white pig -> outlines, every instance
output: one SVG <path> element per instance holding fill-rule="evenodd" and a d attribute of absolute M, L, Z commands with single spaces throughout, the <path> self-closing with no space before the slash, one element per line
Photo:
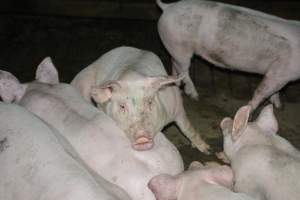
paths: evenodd
<path fill-rule="evenodd" d="M 148 187 L 153 191 L 155 195 L 157 200 L 254 200 L 254 199 L 244 194 L 231 192 L 231 188 L 233 184 L 233 174 L 231 168 L 225 165 L 221 166 L 214 165 L 210 165 L 204 166 L 199 162 L 193 161 L 188 170 L 176 176 L 172 176 L 167 174 L 162 174 L 154 177 L 149 181 Z"/>
<path fill-rule="evenodd" d="M 168 173 L 175 174 L 183 171 L 183 164 L 181 156 L 173 144 L 160 132 L 159 132 L 155 138 L 156 145 L 149 151 L 137 151 L 131 148 L 130 142 L 121 129 L 106 114 L 90 104 L 86 102 L 76 89 L 68 84 L 58 83 L 57 71 L 49 58 L 46 58 L 39 66 L 36 73 L 36 81 L 26 84 L 20 84 L 15 77 L 7 72 L 0 73 L 0 90 L 7 92 L 0 92 L 3 99 L 9 99 L 10 102 L 14 101 L 25 107 L 59 130 L 63 135 L 72 145 L 79 154 L 86 164 L 100 175 L 124 189 L 131 196 L 133 200 L 154 200 L 154 196 L 147 187 L 148 181 L 154 176 L 161 173 Z"/>
<path fill-rule="evenodd" d="M 157 0 L 157 4 L 164 10 L 158 22 L 158 29 L 160 37 L 164 45 L 172 57 L 173 63 L 173 74 L 188 74 L 191 58 L 195 53 L 215 65 L 223 68 L 261 74 L 266 75 L 255 91 L 253 96 L 249 104 L 253 110 L 264 100 L 269 97 L 271 101 L 277 107 L 281 106 L 278 91 L 289 82 L 300 78 L 300 22 L 291 20 L 287 20 L 257 11 L 237 6 L 210 1 L 198 0 L 183 0 L 175 3 L 165 4 Z M 183 81 L 185 84 L 185 93 L 194 98 L 198 98 L 198 94 L 189 75 L 187 75 Z"/>
<path fill-rule="evenodd" d="M 74 150 L 61 136 L 55 129 L 25 109 L 17 105 L 0 103 L 0 185 L 0 199 L 3 200 L 130 200 L 129 196 L 120 188 L 96 175 L 82 163 Z"/>
<path fill-rule="evenodd" d="M 294 200 L 300 198 L 300 152 L 295 148 L 285 139 L 281 137 L 277 134 L 278 128 L 278 124 L 273 112 L 273 108 L 270 104 L 269 106 L 264 107 L 257 119 L 253 122 L 248 122 L 249 114 L 251 109 L 250 106 L 244 106 L 239 109 L 235 116 L 234 121 L 230 118 L 224 118 L 221 123 L 221 127 L 224 135 L 224 150 L 231 163 L 232 168 L 235 176 L 235 191 L 242 192 L 261 200 Z"/>
<path fill-rule="evenodd" d="M 147 150 L 152 148 L 154 144 L 153 139 L 157 133 L 161 131 L 165 125 L 166 125 L 174 120 L 181 130 L 201 152 L 208 153 L 209 146 L 202 139 L 200 135 L 191 124 L 187 117 L 184 109 L 181 95 L 178 87 L 170 84 L 180 81 L 180 78 L 168 77 L 163 65 L 158 56 L 151 52 L 125 46 L 116 48 L 106 53 L 86 68 L 81 71 L 73 80 L 70 84 L 76 87 L 88 102 L 91 102 L 91 97 L 97 103 L 99 108 L 102 108 L 105 113 L 110 116 L 125 133 L 132 143 L 133 148 L 137 150 Z"/>

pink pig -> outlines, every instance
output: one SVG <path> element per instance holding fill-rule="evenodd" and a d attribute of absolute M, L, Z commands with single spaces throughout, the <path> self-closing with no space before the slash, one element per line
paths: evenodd
<path fill-rule="evenodd" d="M 291 20 L 284 19 L 257 11 L 237 6 L 212 1 L 194 0 L 183 0 L 178 2 L 167 4 L 157 0 L 158 5 L 164 10 L 158 22 L 158 30 L 161 40 L 173 59 L 173 75 L 182 74 L 186 74 L 183 81 L 185 84 L 185 92 L 193 98 L 198 98 L 198 94 L 194 85 L 188 73 L 191 57 L 195 54 L 200 56 L 215 65 L 227 69 L 262 74 L 264 78 L 255 91 L 253 96 L 249 103 L 253 111 L 264 100 L 270 97 L 272 102 L 276 107 L 280 107 L 279 90 L 289 82 L 300 78 L 300 22 Z"/>
<path fill-rule="evenodd" d="M 231 192 L 231 189 L 233 185 L 233 173 L 229 166 L 223 165 L 224 166 L 216 165 L 208 165 L 204 166 L 199 162 L 193 161 L 188 170 L 176 176 L 172 176 L 167 174 L 162 174 L 154 177 L 149 181 L 148 187 L 153 191 L 155 195 L 157 200 L 255 200 L 250 197 L 244 194 Z"/>
<path fill-rule="evenodd" d="M 237 112 L 233 120 L 230 118 L 224 118 L 221 123 L 221 127 L 224 135 L 224 150 L 231 163 L 235 176 L 235 181 L 234 190 L 238 192 L 242 192 L 261 200 L 292 200 L 299 199 L 300 195 L 300 183 L 299 179 L 300 171 L 300 152 L 295 148 L 285 139 L 277 134 L 278 128 L 278 123 L 274 115 L 272 105 L 267 105 L 261 112 L 255 121 L 248 122 L 251 109 L 250 106 L 242 106 Z"/>
<path fill-rule="evenodd" d="M 148 150 L 153 148 L 155 135 L 162 130 L 164 126 L 174 121 L 182 131 L 200 151 L 208 153 L 209 145 L 204 142 L 200 135 L 191 124 L 187 117 L 184 109 L 181 95 L 178 87 L 174 84 L 183 78 L 172 77 L 168 76 L 160 59 L 154 53 L 131 47 L 124 46 L 116 48 L 104 54 L 97 60 L 81 71 L 73 80 L 70 84 L 77 88 L 87 101 L 91 103 L 92 98 L 105 113 L 110 116 L 125 133 L 131 142 L 134 149 L 139 150 Z"/>

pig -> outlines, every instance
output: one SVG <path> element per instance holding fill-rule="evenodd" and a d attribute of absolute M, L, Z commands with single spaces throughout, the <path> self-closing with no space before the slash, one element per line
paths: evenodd
<path fill-rule="evenodd" d="M 153 139 L 157 133 L 161 131 L 163 127 L 173 121 L 175 121 L 179 128 L 184 133 L 199 150 L 207 154 L 209 153 L 209 145 L 203 141 L 200 135 L 191 124 L 186 115 L 183 105 L 182 99 L 179 88 L 173 84 L 179 81 L 183 77 L 169 77 L 166 72 L 162 63 L 158 56 L 151 52 L 131 47 L 123 46 L 111 50 L 77 74 L 70 84 L 76 87 L 89 103 L 93 99 L 97 104 L 98 108 L 102 109 L 106 114 L 112 118 L 125 133 L 132 143 L 132 147 L 136 150 L 150 150 L 154 145 Z"/>
<path fill-rule="evenodd" d="M 53 128 L 27 110 L 17 105 L 4 103 L 0 103 L 0 193 L 0 199 L 3 200 L 88 200 L 130 200 L 128 194 L 120 188 L 97 175 L 85 166 L 79 158 L 77 154 L 67 141 Z"/>
<path fill-rule="evenodd" d="M 299 178 L 300 172 L 300 152 L 285 139 L 277 134 L 278 130 L 278 123 L 274 114 L 272 104 L 263 108 L 256 120 L 252 122 L 248 122 L 248 120 L 251 109 L 249 105 L 241 107 L 237 112 L 233 120 L 227 117 L 223 119 L 220 125 L 224 136 L 224 151 L 230 161 L 235 178 L 234 190 L 238 192 L 242 192 L 260 200 L 292 200 L 299 199 L 300 195 L 300 182 Z"/>
<path fill-rule="evenodd" d="M 161 174 L 154 177 L 149 181 L 148 186 L 154 193 L 157 200 L 224 200 L 254 200 L 254 199 L 244 194 L 240 193 L 235 193 L 231 190 L 233 183 L 233 173 L 230 167 L 226 165 L 211 165 L 211 164 L 204 166 L 201 162 L 193 161 L 188 170 L 179 174 L 174 176 L 167 174 Z"/>
<path fill-rule="evenodd" d="M 191 57 L 195 54 L 215 65 L 222 68 L 260 74 L 264 75 L 263 79 L 256 89 L 252 98 L 248 103 L 254 111 L 260 103 L 269 97 L 272 103 L 279 108 L 281 104 L 278 91 L 289 82 L 299 79 L 300 75 L 300 21 L 282 19 L 272 15 L 242 7 L 216 2 L 200 0 L 183 0 L 178 2 L 166 4 L 158 0 L 156 2 L 163 12 L 158 22 L 158 31 L 161 39 L 164 45 L 172 57 L 172 71 L 173 75 L 180 74 L 187 74 L 183 80 L 185 85 L 184 92 L 196 100 L 199 96 L 193 83 L 188 73 Z"/>
<path fill-rule="evenodd" d="M 156 145 L 150 151 L 137 151 L 131 148 L 130 142 L 118 125 L 102 111 L 85 101 L 76 88 L 68 84 L 58 82 L 57 71 L 50 58 L 45 58 L 38 67 L 36 73 L 36 80 L 29 83 L 21 84 L 16 77 L 8 72 L 3 72 L 0 75 L 0 87 L 4 93 L 0 91 L 2 98 L 18 104 L 26 108 L 57 129 L 71 144 L 78 153 L 84 162 L 100 176 L 122 188 L 128 193 L 133 200 L 155 200 L 154 196 L 147 186 L 148 181 L 154 176 L 161 173 L 177 174 L 183 171 L 183 161 L 176 148 L 160 131 L 155 138 Z"/>

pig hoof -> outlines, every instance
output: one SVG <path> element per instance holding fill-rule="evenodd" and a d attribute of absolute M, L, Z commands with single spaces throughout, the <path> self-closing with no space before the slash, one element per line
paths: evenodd
<path fill-rule="evenodd" d="M 217 152 L 219 153 L 215 153 L 216 157 L 222 161 L 223 162 L 227 164 L 231 163 L 230 162 L 230 161 L 224 152 Z"/>
<path fill-rule="evenodd" d="M 197 93 L 196 95 L 191 94 L 190 96 L 193 100 L 198 101 L 199 101 L 199 97 Z"/>
<path fill-rule="evenodd" d="M 282 102 L 273 102 L 275 108 L 278 109 L 282 109 L 283 107 L 281 103 Z"/>
<path fill-rule="evenodd" d="M 192 99 L 197 100 L 199 99 L 199 96 L 196 90 L 194 89 L 196 88 L 190 88 L 186 86 L 185 85 L 184 90 L 185 94 L 192 98 Z"/>
<path fill-rule="evenodd" d="M 197 145 L 193 145 L 191 146 L 195 147 L 200 151 L 207 155 L 210 155 L 211 154 L 209 150 L 210 150 L 210 146 L 208 144 L 204 143 Z"/>

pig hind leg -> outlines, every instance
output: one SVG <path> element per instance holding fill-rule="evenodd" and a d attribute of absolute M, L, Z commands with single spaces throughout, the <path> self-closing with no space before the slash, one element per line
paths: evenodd
<path fill-rule="evenodd" d="M 273 94 L 270 98 L 271 103 L 277 108 L 281 108 L 282 106 L 280 99 L 280 96 L 278 91 L 277 93 Z"/>
<path fill-rule="evenodd" d="M 170 52 L 173 58 L 172 61 L 172 69 L 173 75 L 178 74 L 183 74 L 185 75 L 185 79 L 184 77 L 183 81 L 185 85 L 184 88 L 184 92 L 189 96 L 192 98 L 197 100 L 199 95 L 195 87 L 189 74 L 189 70 L 192 54 L 193 56 L 193 52 L 188 48 L 180 47 L 182 48 L 173 48 Z"/>
<path fill-rule="evenodd" d="M 267 98 L 271 96 L 271 99 L 272 103 L 275 103 L 275 107 L 280 106 L 279 94 L 277 92 L 283 87 L 290 81 L 290 78 L 286 78 L 284 73 L 281 71 L 274 69 L 276 70 L 272 70 L 268 71 L 262 81 L 257 88 L 254 93 L 252 100 L 248 103 L 252 108 L 252 110 L 255 110 L 260 103 Z"/>

